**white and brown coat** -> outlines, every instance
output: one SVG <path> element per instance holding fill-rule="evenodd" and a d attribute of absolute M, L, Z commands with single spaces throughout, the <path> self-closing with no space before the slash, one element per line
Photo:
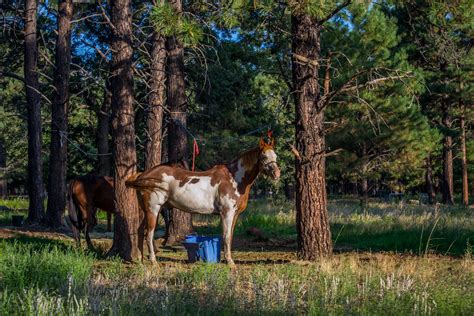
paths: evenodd
<path fill-rule="evenodd" d="M 222 221 L 225 259 L 230 265 L 234 265 L 231 255 L 231 245 L 233 232 L 238 215 L 246 208 L 249 196 L 250 188 L 261 171 L 275 179 L 280 178 L 280 171 L 276 162 L 276 155 L 273 148 L 273 142 L 267 144 L 262 139 L 259 146 L 244 153 L 230 163 L 223 165 L 217 165 L 207 171 L 199 172 L 194 172 L 163 165 L 157 166 L 144 172 L 137 177 L 126 182 L 126 184 L 138 190 L 142 207 L 145 211 L 147 220 L 147 241 L 151 261 L 156 261 L 153 246 L 153 234 L 157 217 L 161 208 L 165 204 L 190 213 L 209 214 L 220 214 Z"/>

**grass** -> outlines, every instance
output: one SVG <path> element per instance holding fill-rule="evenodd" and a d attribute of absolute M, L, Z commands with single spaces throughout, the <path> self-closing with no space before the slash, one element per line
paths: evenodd
<path fill-rule="evenodd" d="M 469 241 L 474 241 L 474 217 L 471 211 L 462 207 L 441 207 L 424 205 L 390 204 L 371 202 L 365 210 L 356 201 L 347 200 L 341 203 L 340 201 L 330 202 L 328 207 L 333 241 L 336 249 L 367 251 L 389 251 L 416 254 L 420 255 L 430 253 L 446 255 L 462 256 L 466 251 Z M 253 201 L 237 222 L 236 235 L 245 235 L 249 228 L 254 227 L 259 228 L 267 237 L 272 238 L 296 239 L 295 214 L 292 203 L 282 201 Z M 204 234 L 219 234 L 221 230 L 219 218 L 215 217 L 199 217 L 197 232 Z"/>
<path fill-rule="evenodd" d="M 26 219 L 28 204 L 28 200 L 21 198 L 15 198 L 13 199 L 8 199 L 0 200 L 0 225 L 6 225 L 11 223 L 11 219 L 12 215 L 24 215 Z"/>
<path fill-rule="evenodd" d="M 353 203 L 338 202 L 329 205 L 332 229 L 336 247 L 345 251 L 315 263 L 295 261 L 294 248 L 251 250 L 238 246 L 234 254 L 239 269 L 234 273 L 225 264 L 185 264 L 183 252 L 160 252 L 158 265 L 152 266 L 148 264 L 126 265 L 115 259 L 104 260 L 91 253 L 73 248 L 71 240 L 18 237 L 0 239 L 0 315 L 7 315 L 97 315 L 138 315 L 142 314 L 163 315 L 179 314 L 190 315 L 239 314 L 248 315 L 329 314 L 334 315 L 359 314 L 472 315 L 474 311 L 474 269 L 471 242 L 474 228 L 472 214 L 456 209 L 433 209 L 429 207 L 405 205 L 389 205 L 373 203 L 365 210 Z M 235 232 L 250 244 L 253 237 L 245 236 L 248 228 L 257 227 L 272 240 L 282 241 L 295 239 L 294 212 L 287 202 L 253 202 L 242 216 Z M 201 233 L 220 233 L 218 217 L 199 217 L 194 220 Z"/>

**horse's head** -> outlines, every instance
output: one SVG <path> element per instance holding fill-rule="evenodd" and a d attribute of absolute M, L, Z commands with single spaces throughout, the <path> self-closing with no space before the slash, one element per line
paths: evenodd
<path fill-rule="evenodd" d="M 265 142 L 262 137 L 259 144 L 260 152 L 259 161 L 261 170 L 263 170 L 264 174 L 271 177 L 274 180 L 278 180 L 281 173 L 277 163 L 277 156 L 274 150 L 274 143 L 275 143 L 272 137 L 269 142 Z"/>

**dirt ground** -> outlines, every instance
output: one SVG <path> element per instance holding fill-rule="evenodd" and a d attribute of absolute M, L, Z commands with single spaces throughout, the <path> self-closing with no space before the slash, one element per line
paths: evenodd
<path fill-rule="evenodd" d="M 246 264 L 267 263 L 284 263 L 296 260 L 296 240 L 261 240 L 261 238 L 254 236 L 234 236 L 233 245 L 233 256 L 236 263 Z M 0 239 L 17 238 L 26 237 L 41 238 L 64 241 L 68 243 L 73 243 L 72 233 L 67 229 L 52 230 L 41 227 L 26 227 L 0 226 Z M 184 247 L 178 245 L 171 247 L 157 247 L 157 260 L 163 262 L 169 261 L 173 262 L 180 261 L 185 262 L 187 257 Z M 103 254 L 112 246 L 113 232 L 107 232 L 100 227 L 90 235 L 94 244 Z M 155 238 L 155 245 L 160 246 L 161 238 Z M 84 238 L 82 238 L 82 248 L 86 247 Z M 147 253 L 145 245 L 145 254 Z"/>

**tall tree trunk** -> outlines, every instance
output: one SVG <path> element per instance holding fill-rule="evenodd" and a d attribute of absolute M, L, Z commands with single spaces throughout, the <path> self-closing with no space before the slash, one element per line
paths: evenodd
<path fill-rule="evenodd" d="M 462 173 L 462 198 L 464 206 L 468 206 L 469 202 L 468 178 L 467 159 L 466 138 L 465 115 L 465 110 L 464 106 L 461 106 L 462 112 L 460 119 L 460 126 L 461 134 L 460 138 L 461 148 Z"/>
<path fill-rule="evenodd" d="M 167 71 L 168 75 L 167 82 L 167 103 L 170 110 L 170 115 L 171 123 L 168 129 L 168 155 L 169 161 L 176 161 L 187 158 L 187 136 L 185 128 L 186 124 L 186 120 L 187 102 L 185 92 L 184 61 L 184 51 L 182 43 L 174 36 L 166 39 L 166 46 L 168 54 L 167 63 Z M 190 213 L 186 213 L 173 208 L 169 225 L 165 238 L 166 240 L 165 245 L 171 245 L 183 239 L 185 235 L 193 232 L 192 217 Z M 177 14 L 182 14 L 182 0 L 173 0 L 169 2 Z"/>
<path fill-rule="evenodd" d="M 151 69 L 149 107 L 147 118 L 147 137 L 145 167 L 146 170 L 160 164 L 162 160 L 163 144 L 162 145 L 163 135 L 163 111 L 166 99 L 166 57 L 167 55 L 165 38 L 157 32 L 154 32 L 151 41 L 151 49 L 150 53 L 151 57 Z M 162 208 L 160 212 L 162 214 L 165 224 L 165 232 L 169 232 L 170 213 L 169 209 Z M 153 5 L 158 5 L 156 0 Z"/>
<path fill-rule="evenodd" d="M 26 0 L 25 12 L 24 70 L 27 105 L 28 129 L 28 184 L 29 208 L 27 222 L 31 224 L 43 222 L 44 216 L 44 190 L 42 170 L 42 140 L 41 111 L 37 67 L 37 58 L 38 52 L 36 27 L 37 29 L 37 4 L 36 0 Z"/>
<path fill-rule="evenodd" d="M 58 6 L 58 35 L 56 43 L 56 49 L 54 79 L 54 85 L 55 89 L 52 106 L 51 136 L 50 153 L 50 169 L 48 187 L 48 202 L 46 215 L 46 219 L 49 226 L 56 227 L 61 226 L 61 219 L 65 208 L 66 200 L 66 183 L 67 161 L 67 139 L 63 136 L 67 135 L 67 129 L 68 121 L 67 117 L 69 97 L 69 78 L 71 58 L 71 22 L 73 14 L 73 0 L 60 0 Z"/>
<path fill-rule="evenodd" d="M 143 215 L 139 210 L 136 192 L 132 189 L 126 187 L 125 182 L 130 176 L 136 173 L 136 165 L 137 161 L 135 143 L 132 64 L 133 53 L 132 48 L 132 16 L 130 0 L 115 0 L 110 2 L 111 10 L 111 19 L 113 26 L 111 48 L 113 53 L 111 70 L 112 104 L 112 113 L 113 161 L 115 194 L 114 201 L 116 212 L 114 230 L 114 238 L 111 253 L 117 252 L 126 261 L 135 261 L 142 257 L 143 237 L 142 227 Z"/>
<path fill-rule="evenodd" d="M 368 182 L 368 160 L 367 147 L 366 143 L 363 143 L 362 146 L 362 162 L 363 160 L 362 169 L 361 190 L 360 194 L 362 198 L 361 203 L 364 207 L 367 205 L 368 199 L 368 191 L 369 187 Z"/>
<path fill-rule="evenodd" d="M 149 101 L 149 109 L 147 117 L 147 130 L 148 138 L 146 148 L 146 154 L 145 169 L 149 169 L 161 163 L 162 147 L 162 135 L 163 109 L 165 105 L 166 87 L 166 50 L 164 37 L 155 32 L 152 37 L 151 58 L 151 72 L 150 87 L 151 89 Z"/>
<path fill-rule="evenodd" d="M 3 140 L 0 139 L 0 198 L 5 198 L 7 195 L 7 189 L 6 170 L 6 165 L 7 155 Z"/>
<path fill-rule="evenodd" d="M 97 173 L 102 176 L 110 176 L 110 169 L 111 169 L 110 165 L 109 144 L 110 122 L 111 101 L 112 95 L 110 89 L 109 79 L 107 80 L 105 85 L 104 92 L 104 98 L 102 103 L 98 114 L 97 129 L 97 134 L 96 139 L 98 152 L 97 169 Z"/>
<path fill-rule="evenodd" d="M 453 168 L 452 137 L 449 132 L 444 136 L 443 147 L 443 181 L 442 190 L 443 196 L 442 200 L 444 204 L 454 204 L 453 181 Z M 447 103 L 445 101 L 442 108 L 443 113 L 442 121 L 443 125 L 447 130 L 451 129 L 452 125 L 452 121 Z"/>
<path fill-rule="evenodd" d="M 432 168 L 431 155 L 428 155 L 428 157 L 426 161 L 426 166 L 425 179 L 426 189 L 428 196 L 428 202 L 429 204 L 433 204 L 435 202 L 436 196 L 435 190 L 433 182 L 433 173 Z"/>
<path fill-rule="evenodd" d="M 325 136 L 323 123 L 324 119 L 324 110 L 318 107 L 318 102 L 320 98 L 320 89 L 318 81 L 318 71 L 319 67 L 317 62 L 302 62 L 301 60 L 317 61 L 320 54 L 320 28 L 312 17 L 304 13 L 294 13 L 292 17 L 292 51 L 294 57 L 292 63 L 293 81 L 296 97 L 296 121 L 295 125 L 296 135 L 296 148 L 302 158 L 296 160 L 296 221 L 298 237 L 298 257 L 305 260 L 315 260 L 320 257 L 330 255 L 332 251 L 332 244 L 327 209 L 327 200 L 325 174 Z"/>

